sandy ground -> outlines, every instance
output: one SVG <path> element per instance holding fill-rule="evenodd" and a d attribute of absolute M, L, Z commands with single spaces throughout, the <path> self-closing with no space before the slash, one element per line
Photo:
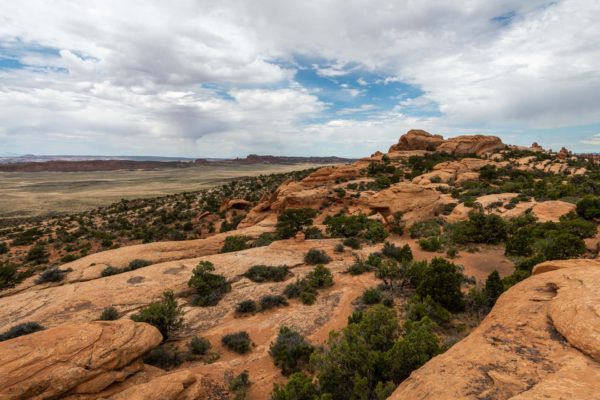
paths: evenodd
<path fill-rule="evenodd" d="M 317 166 L 311 164 L 281 165 L 257 164 L 255 165 L 211 165 L 186 168 L 155 170 L 131 170 L 84 172 L 38 172 L 34 173 L 18 172 L 11 173 L 5 172 L 0 173 L 0 217 L 24 217 L 44 215 L 51 213 L 74 213 L 84 211 L 95 207 L 107 205 L 122 199 L 131 199 L 153 197 L 189 191 L 194 191 L 216 186 L 234 178 L 300 170 Z"/>

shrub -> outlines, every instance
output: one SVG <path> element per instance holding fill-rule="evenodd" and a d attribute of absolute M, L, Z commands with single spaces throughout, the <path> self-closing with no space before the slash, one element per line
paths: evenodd
<path fill-rule="evenodd" d="M 128 271 L 136 270 L 137 269 L 148 266 L 152 264 L 152 262 L 147 260 L 141 259 L 133 259 L 128 265 Z"/>
<path fill-rule="evenodd" d="M 165 291 L 163 294 L 163 300 L 156 302 L 154 302 L 142 309 L 136 314 L 132 315 L 131 319 L 137 322 L 144 322 L 153 325 L 161 332 L 164 340 L 167 340 L 171 332 L 181 327 L 183 322 L 183 312 L 181 306 L 178 305 L 176 300 L 172 291 Z"/>
<path fill-rule="evenodd" d="M 334 246 L 334 252 L 337 253 L 343 253 L 344 251 L 344 247 L 343 243 L 339 243 Z"/>
<path fill-rule="evenodd" d="M 318 398 L 318 391 L 316 385 L 313 383 L 311 378 L 299 372 L 298 372 L 291 375 L 289 379 L 285 385 L 275 384 L 271 396 L 271 400 L 314 400 Z"/>
<path fill-rule="evenodd" d="M 440 238 L 436 236 L 432 237 L 431 237 L 419 240 L 418 243 L 421 249 L 425 251 L 432 252 L 436 252 L 440 250 L 442 246 L 442 244 Z"/>
<path fill-rule="evenodd" d="M 124 272 L 124 271 L 119 268 L 111 266 L 108 266 L 101 271 L 101 276 L 104 277 L 105 277 L 117 274 Z"/>
<path fill-rule="evenodd" d="M 260 235 L 254 242 L 252 246 L 255 247 L 261 247 L 270 245 L 273 241 L 277 240 L 277 238 L 275 234 L 267 232 L 265 232 Z"/>
<path fill-rule="evenodd" d="M 313 265 L 320 264 L 326 264 L 330 262 L 331 258 L 322 250 L 314 249 L 310 249 L 307 253 L 304 258 L 304 262 L 307 264 Z"/>
<path fill-rule="evenodd" d="M 282 326 L 279 331 L 278 336 L 275 342 L 271 344 L 269 352 L 274 361 L 274 364 L 282 370 L 282 374 L 287 376 L 295 372 L 299 371 L 302 365 L 308 364 L 310 356 L 314 349 L 304 338 L 300 333 L 288 327 Z"/>
<path fill-rule="evenodd" d="M 417 293 L 422 297 L 430 296 L 435 301 L 450 311 L 461 311 L 464 307 L 463 295 L 461 291 L 461 284 L 463 276 L 458 266 L 442 258 L 434 258 L 427 266 L 424 271 L 417 288 Z"/>
<path fill-rule="evenodd" d="M 466 244 L 467 243 L 478 243 L 497 244 L 507 239 L 507 224 L 501 217 L 495 214 L 485 214 L 479 211 L 470 211 L 468 221 L 461 221 L 447 226 L 451 239 L 456 243 Z"/>
<path fill-rule="evenodd" d="M 254 265 L 243 275 L 247 278 L 254 282 L 258 282 L 259 283 L 272 281 L 273 282 L 277 282 L 284 281 L 288 277 L 289 273 L 289 267 L 285 265 L 278 266 Z"/>
<path fill-rule="evenodd" d="M 300 298 L 303 304 L 309 305 L 313 304 L 316 299 L 316 289 L 309 283 L 307 279 L 302 279 L 294 283 L 287 285 L 284 291 L 284 295 L 289 298 Z"/>
<path fill-rule="evenodd" d="M 304 232 L 305 234 L 305 238 L 308 239 L 321 239 L 323 238 L 323 234 L 321 230 L 317 227 L 312 226 L 307 228 L 306 228 Z"/>
<path fill-rule="evenodd" d="M 352 275 L 359 275 L 368 271 L 372 270 L 372 266 L 370 265 L 362 259 L 358 257 L 355 257 L 355 261 L 349 268 L 348 266 L 347 272 L 351 274 Z"/>
<path fill-rule="evenodd" d="M 393 243 L 385 242 L 382 250 L 382 254 L 387 257 L 391 258 L 399 262 L 411 261 L 413 258 L 412 250 L 408 244 L 403 245 L 405 246 L 399 247 L 395 246 Z"/>
<path fill-rule="evenodd" d="M 0 255 L 8 253 L 9 247 L 8 249 L 8 245 L 4 242 L 0 242 Z"/>
<path fill-rule="evenodd" d="M 435 236 L 440 236 L 441 230 L 439 223 L 435 220 L 425 220 L 427 221 L 422 221 L 414 223 L 409 229 L 410 234 L 411 238 L 419 238 Z"/>
<path fill-rule="evenodd" d="M 441 351 L 440 350 L 437 337 L 433 334 L 431 322 L 426 318 L 417 322 L 407 322 L 405 327 L 406 331 L 405 336 L 394 344 L 394 346 L 390 352 L 392 356 L 392 363 L 391 368 L 392 374 L 396 379 L 401 380 L 406 379 L 412 371 L 416 370 Z"/>
<path fill-rule="evenodd" d="M 236 313 L 241 315 L 244 314 L 253 314 L 258 310 L 258 306 L 256 302 L 253 300 L 245 300 L 241 302 L 236 306 Z"/>
<path fill-rule="evenodd" d="M 191 339 L 188 345 L 190 352 L 195 355 L 205 355 L 211 347 L 211 343 L 208 339 L 201 337 L 196 336 Z"/>
<path fill-rule="evenodd" d="M 196 293 L 192 301 L 194 305 L 204 306 L 203 307 L 216 305 L 224 296 L 227 293 L 231 290 L 231 286 L 224 276 L 212 273 L 214 270 L 214 265 L 208 261 L 201 261 L 195 268 L 192 273 L 192 276 L 188 282 L 188 287 L 195 289 Z"/>
<path fill-rule="evenodd" d="M 393 218 L 391 222 L 391 226 L 390 231 L 395 234 L 400 235 L 404 233 L 405 224 L 403 220 L 402 221 L 403 216 L 402 212 L 398 211 L 393 214 Z"/>
<path fill-rule="evenodd" d="M 485 287 L 484 289 L 485 299 L 486 305 L 492 308 L 498 298 L 503 292 L 504 288 L 498 272 L 495 270 L 487 276 Z"/>
<path fill-rule="evenodd" d="M 26 259 L 31 262 L 37 265 L 45 263 L 48 261 L 48 254 L 44 245 L 39 242 L 32 247 L 27 254 Z"/>
<path fill-rule="evenodd" d="M 55 267 L 44 270 L 35 281 L 38 284 L 50 282 L 59 282 L 63 280 L 67 272 L 71 272 L 71 269 L 65 270 L 61 270 L 56 267 Z"/>
<path fill-rule="evenodd" d="M 383 296 L 381 290 L 380 290 L 376 288 L 368 288 L 363 292 L 362 297 L 362 301 L 366 304 L 376 304 L 381 302 Z"/>
<path fill-rule="evenodd" d="M 232 235 L 225 238 L 224 244 L 221 250 L 221 253 L 234 252 L 243 250 L 249 248 L 248 241 L 252 239 L 248 236 L 240 235 Z"/>
<path fill-rule="evenodd" d="M 27 322 L 12 327 L 5 332 L 0 335 L 0 341 L 3 341 L 40 331 L 46 328 L 36 322 Z"/>
<path fill-rule="evenodd" d="M 287 239 L 292 237 L 306 226 L 312 225 L 313 219 L 316 215 L 316 211 L 310 208 L 295 209 L 291 208 L 283 211 L 278 217 L 276 228 L 278 236 L 283 239 Z"/>
<path fill-rule="evenodd" d="M 119 318 L 119 314 L 116 308 L 111 306 L 112 307 L 108 307 L 104 308 L 99 318 L 99 320 L 108 321 L 116 320 Z"/>
<path fill-rule="evenodd" d="M 422 298 L 415 294 L 407 303 L 405 307 L 405 316 L 407 321 L 419 321 L 426 317 L 438 323 L 443 324 L 449 322 L 451 318 L 450 312 L 436 302 L 429 296 Z"/>
<path fill-rule="evenodd" d="M 16 264 L 0 262 L 0 290 L 12 287 L 21 281 L 23 277 L 18 272 L 18 268 Z"/>
<path fill-rule="evenodd" d="M 375 243 L 383 241 L 387 236 L 387 232 L 380 221 L 369 219 L 366 215 L 362 214 L 355 216 L 348 216 L 341 214 L 328 217 L 324 220 L 327 227 L 327 232 L 334 237 L 361 237 Z"/>
<path fill-rule="evenodd" d="M 586 196 L 577 202 L 577 213 L 582 217 L 586 219 L 591 219 L 596 218 L 600 216 L 600 197 L 596 196 Z"/>
<path fill-rule="evenodd" d="M 347 238 L 343 240 L 343 245 L 344 245 L 351 248 L 356 250 L 361 248 L 361 243 L 359 239 L 355 237 L 350 237 L 352 238 Z"/>
<path fill-rule="evenodd" d="M 376 276 L 383 281 L 385 285 L 389 287 L 392 291 L 394 290 L 395 282 L 401 278 L 401 269 L 399 265 L 395 260 L 391 259 L 384 260 L 375 267 L 376 271 Z"/>
<path fill-rule="evenodd" d="M 289 304 L 288 303 L 284 296 L 278 295 L 263 295 L 260 300 L 260 304 L 261 310 L 267 310 L 275 307 L 282 306 L 286 306 Z"/>
<path fill-rule="evenodd" d="M 168 349 L 164 346 L 160 346 L 151 350 L 143 359 L 144 363 L 155 366 L 162 369 L 168 369 L 176 367 L 182 364 L 183 360 L 180 353 L 175 349 Z"/>
<path fill-rule="evenodd" d="M 317 265 L 313 270 L 307 274 L 306 279 L 312 287 L 317 288 L 324 288 L 329 287 L 333 285 L 333 276 L 330 270 L 322 265 Z"/>
<path fill-rule="evenodd" d="M 585 244 L 581 238 L 568 232 L 550 232 L 546 237 L 546 239 L 540 242 L 540 251 L 546 259 L 552 260 L 555 259 L 566 259 L 579 256 L 585 252 L 586 248 Z"/>
<path fill-rule="evenodd" d="M 248 391 L 250 386 L 249 374 L 247 370 L 245 370 L 232 379 L 229 385 L 229 390 L 236 394 L 232 400 L 243 400 L 247 399 L 248 395 Z"/>
<path fill-rule="evenodd" d="M 250 351 L 251 340 L 248 333 L 244 331 L 233 333 L 223 336 L 221 340 L 222 344 L 230 350 L 240 354 L 244 354 Z"/>

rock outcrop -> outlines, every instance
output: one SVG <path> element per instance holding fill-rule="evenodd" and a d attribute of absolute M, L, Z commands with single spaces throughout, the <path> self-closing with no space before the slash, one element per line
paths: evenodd
<path fill-rule="evenodd" d="M 398 143 L 390 147 L 389 152 L 405 151 L 410 150 L 422 150 L 435 151 L 436 149 L 444 140 L 441 135 L 433 135 L 423 130 L 411 130 L 401 136 Z"/>
<path fill-rule="evenodd" d="M 572 262 L 574 266 L 535 275 L 518 284 L 502 295 L 490 313 L 478 327 L 466 338 L 416 371 L 396 389 L 390 399 L 520 399 L 597 399 L 600 374 L 600 270 L 597 261 L 576 261 L 566 260 L 563 267 Z"/>
<path fill-rule="evenodd" d="M 199 377 L 188 370 L 183 370 L 161 376 L 144 383 L 133 386 L 111 397 L 111 400 L 193 400 L 201 398 L 205 398 L 205 392 L 200 383 Z"/>
<path fill-rule="evenodd" d="M 499 138 L 495 136 L 477 135 L 467 135 L 459 136 L 446 140 L 440 135 L 434 135 L 422 130 L 411 130 L 401 136 L 398 143 L 390 147 L 389 151 L 390 153 L 402 151 L 423 150 L 444 152 L 459 155 L 466 155 L 470 154 L 481 155 L 487 153 L 494 153 L 507 147 L 505 146 Z"/>
<path fill-rule="evenodd" d="M 0 343 L 0 399 L 55 398 L 68 394 L 81 394 L 98 393 L 113 383 L 123 380 L 142 369 L 141 356 L 162 342 L 162 336 L 156 328 L 147 324 L 134 322 L 128 319 L 116 321 L 68 324 L 23 336 Z"/>
<path fill-rule="evenodd" d="M 438 146 L 436 150 L 440 152 L 444 152 L 459 155 L 467 155 L 471 154 L 480 155 L 487 153 L 494 153 L 505 148 L 506 147 L 499 138 L 495 136 L 475 135 L 463 135 L 446 140 Z"/>

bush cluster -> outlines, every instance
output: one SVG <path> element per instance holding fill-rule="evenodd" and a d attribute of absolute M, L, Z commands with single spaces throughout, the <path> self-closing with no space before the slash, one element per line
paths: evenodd
<path fill-rule="evenodd" d="M 254 282 L 260 283 L 267 282 L 280 282 L 285 280 L 290 274 L 289 267 L 285 265 L 277 266 L 255 265 L 250 268 L 244 275 L 247 278 Z"/>
<path fill-rule="evenodd" d="M 282 374 L 287 376 L 300 370 L 302 366 L 307 365 L 314 349 L 312 345 L 306 341 L 302 335 L 296 331 L 288 327 L 284 326 L 280 328 L 276 341 L 271 344 L 269 352 L 274 361 L 274 364 L 282 370 Z"/>
<path fill-rule="evenodd" d="M 251 345 L 251 341 L 250 337 L 248 333 L 244 331 L 228 334 L 222 337 L 221 341 L 224 346 L 230 350 L 240 354 L 244 354 L 250 351 Z"/>
<path fill-rule="evenodd" d="M 304 258 L 304 262 L 310 265 L 325 264 L 330 263 L 331 259 L 325 251 L 316 249 L 310 249 L 307 253 Z"/>
<path fill-rule="evenodd" d="M 290 208 L 283 211 L 278 217 L 276 228 L 278 237 L 282 239 L 287 239 L 293 237 L 298 232 L 304 230 L 305 227 L 312 225 L 313 219 L 316 215 L 316 211 L 310 208 L 302 208 L 298 209 L 294 208 Z"/>
<path fill-rule="evenodd" d="M 327 227 L 327 233 L 333 237 L 343 237 L 348 238 L 352 237 L 361 238 L 376 243 L 384 241 L 388 234 L 383 225 L 380 221 L 368 218 L 366 215 L 362 214 L 354 216 L 348 216 L 341 214 L 327 217 L 324 222 Z"/>
<path fill-rule="evenodd" d="M 45 329 L 45 327 L 41 325 L 36 322 L 27 322 L 12 327 L 5 332 L 0 335 L 0 342 L 36 332 L 40 331 Z"/>

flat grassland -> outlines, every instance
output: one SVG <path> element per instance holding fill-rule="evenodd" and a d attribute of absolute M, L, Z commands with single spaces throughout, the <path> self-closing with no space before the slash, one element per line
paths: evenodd
<path fill-rule="evenodd" d="M 0 219 L 42 216 L 67 213 L 75 213 L 116 202 L 122 199 L 147 198 L 190 191 L 195 191 L 220 185 L 236 178 L 300 170 L 318 166 L 313 164 L 280 165 L 264 164 L 238 165 L 215 163 L 185 168 L 174 168 L 154 170 L 129 170 L 82 172 L 0 172 Z"/>

